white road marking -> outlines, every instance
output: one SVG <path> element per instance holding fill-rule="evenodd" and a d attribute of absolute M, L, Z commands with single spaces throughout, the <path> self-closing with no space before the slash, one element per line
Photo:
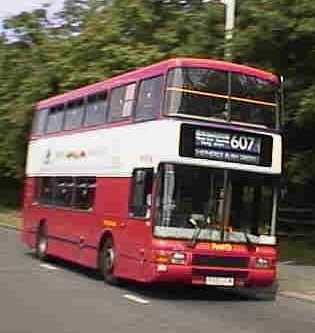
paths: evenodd
<path fill-rule="evenodd" d="M 279 293 L 283 296 L 295 298 L 308 301 L 315 302 L 315 296 L 313 295 L 309 295 L 304 293 L 296 292 L 287 291 L 283 291 Z"/>
<path fill-rule="evenodd" d="M 135 302 L 142 304 L 147 304 L 151 303 L 149 301 L 142 298 L 138 297 L 134 295 L 129 294 L 125 294 L 123 297 Z"/>
<path fill-rule="evenodd" d="M 52 265 L 48 264 L 40 264 L 40 267 L 43 268 L 50 270 L 58 270 L 58 268 Z"/>
<path fill-rule="evenodd" d="M 291 260 L 292 261 L 286 261 L 280 262 L 280 264 L 287 265 L 294 264 L 295 262 Z"/>

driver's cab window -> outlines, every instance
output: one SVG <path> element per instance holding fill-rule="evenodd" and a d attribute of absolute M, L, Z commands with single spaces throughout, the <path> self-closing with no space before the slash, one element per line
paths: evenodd
<path fill-rule="evenodd" d="M 132 185 L 130 201 L 129 206 L 129 212 L 130 216 L 134 217 L 149 218 L 150 214 L 152 195 L 153 173 L 153 169 L 144 168 L 146 169 L 134 169 L 132 177 Z"/>

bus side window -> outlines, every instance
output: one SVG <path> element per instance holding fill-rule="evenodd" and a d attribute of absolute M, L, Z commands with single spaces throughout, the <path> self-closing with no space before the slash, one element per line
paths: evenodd
<path fill-rule="evenodd" d="M 64 129 L 66 130 L 70 130 L 79 128 L 82 124 L 84 113 L 85 108 L 83 99 L 75 101 L 74 101 L 70 103 L 69 104 L 65 111 L 65 118 Z"/>
<path fill-rule="evenodd" d="M 44 109 L 40 110 L 36 110 L 34 113 L 33 121 L 32 126 L 32 135 L 40 135 L 44 134 L 45 127 L 48 113 L 49 113 L 49 109 Z"/>
<path fill-rule="evenodd" d="M 73 189 L 74 183 L 72 177 L 57 177 L 55 181 L 55 190 L 54 203 L 56 206 L 63 207 L 70 207 L 72 203 Z"/>
<path fill-rule="evenodd" d="M 74 208 L 76 209 L 87 210 L 92 209 L 94 202 L 96 183 L 96 178 L 94 177 L 77 177 L 76 180 L 74 198 Z"/>
<path fill-rule="evenodd" d="M 158 76 L 153 78 L 152 78 L 141 81 L 139 90 L 138 97 L 135 114 L 135 120 L 148 120 L 156 118 L 159 114 L 162 96 L 162 88 L 163 76 Z"/>
<path fill-rule="evenodd" d="M 110 105 L 109 118 L 109 122 L 121 120 L 131 116 L 134 102 L 135 99 L 136 83 L 126 85 L 122 86 L 112 89 L 110 100 Z"/>
<path fill-rule="evenodd" d="M 133 171 L 132 183 L 132 187 L 130 200 L 129 207 L 129 212 L 131 216 L 145 218 L 149 217 L 150 212 L 152 191 L 153 177 L 153 169 L 137 169 Z"/>
<path fill-rule="evenodd" d="M 84 126 L 92 126 L 101 124 L 105 123 L 106 112 L 107 108 L 107 93 L 105 92 L 101 94 L 93 95 L 89 96 L 87 100 L 86 113 L 84 124 Z"/>
<path fill-rule="evenodd" d="M 60 106 L 50 109 L 47 120 L 46 131 L 46 133 L 52 133 L 60 131 L 63 129 L 64 115 L 64 105 L 60 105 Z"/>
<path fill-rule="evenodd" d="M 38 202 L 42 204 L 52 204 L 53 199 L 54 183 L 54 178 L 52 177 L 39 177 L 38 179 L 37 177 L 36 192 L 36 197 Z"/>

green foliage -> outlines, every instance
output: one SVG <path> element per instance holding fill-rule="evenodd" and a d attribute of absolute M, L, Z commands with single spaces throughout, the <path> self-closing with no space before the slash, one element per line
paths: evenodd
<path fill-rule="evenodd" d="M 187 56 L 217 58 L 223 58 L 224 50 L 224 5 L 217 3 L 204 3 L 200 0 L 181 1 L 173 0 L 66 0 L 63 8 L 53 20 L 47 18 L 46 7 L 32 12 L 25 12 L 5 20 L 2 36 L 0 40 L 0 171 L 2 175 L 20 179 L 23 175 L 27 136 L 30 125 L 33 105 L 39 100 L 104 78 L 172 56 Z M 234 61 L 256 66 L 282 74 L 286 77 L 286 103 L 287 119 L 290 126 L 287 134 L 289 145 L 288 173 L 291 181 L 299 184 L 315 182 L 315 148 L 312 133 L 315 122 L 315 63 L 313 59 L 315 52 L 315 2 L 308 0 L 237 0 L 237 17 L 232 48 Z M 297 131 L 303 131 L 303 136 L 296 135 Z M 307 147 L 303 147 L 302 140 L 307 141 Z"/>
<path fill-rule="evenodd" d="M 287 122 L 286 137 L 288 144 L 288 149 L 286 153 L 289 183 L 314 185 L 315 175 L 315 144 L 312 132 L 315 124 L 314 98 L 315 88 L 315 63 L 313 59 L 315 52 L 315 26 L 314 22 L 315 10 L 315 2 L 308 0 L 281 0 L 277 1 L 259 0 L 244 0 L 239 1 L 237 25 L 234 42 L 234 55 L 236 60 L 274 71 L 285 76 L 286 118 Z"/>

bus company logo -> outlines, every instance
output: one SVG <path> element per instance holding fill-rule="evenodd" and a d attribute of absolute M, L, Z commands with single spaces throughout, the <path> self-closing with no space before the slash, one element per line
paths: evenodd
<path fill-rule="evenodd" d="M 212 250 L 221 251 L 232 251 L 233 249 L 232 245 L 230 244 L 213 243 L 212 242 L 210 247 Z"/>
<path fill-rule="evenodd" d="M 75 151 L 70 151 L 67 153 L 66 154 L 66 158 L 69 159 L 79 159 L 87 157 L 87 154 L 85 150 L 73 150 Z"/>

